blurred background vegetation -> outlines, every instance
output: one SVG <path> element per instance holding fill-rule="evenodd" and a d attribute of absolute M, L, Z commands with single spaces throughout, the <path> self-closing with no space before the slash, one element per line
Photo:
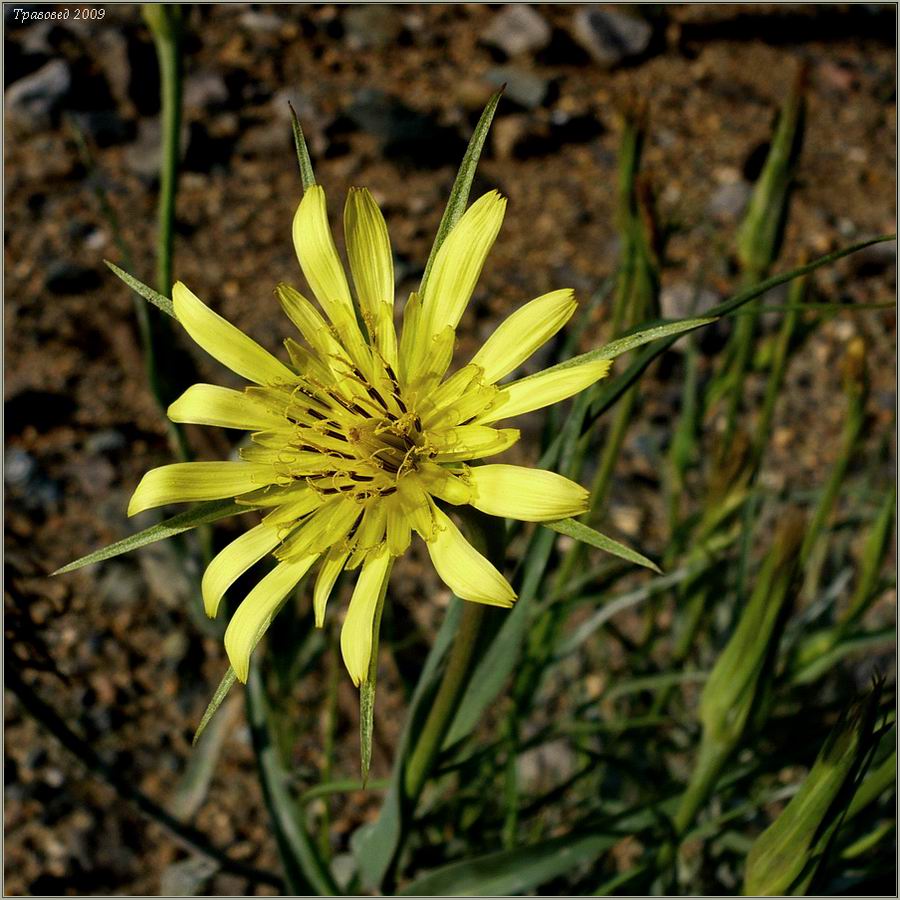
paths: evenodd
<path fill-rule="evenodd" d="M 459 610 L 419 552 L 398 563 L 383 621 L 371 781 L 360 790 L 358 695 L 339 664 L 334 624 L 315 632 L 307 591 L 282 613 L 251 688 L 233 690 L 193 751 L 192 735 L 226 666 L 219 628 L 202 618 L 196 592 L 204 554 L 237 531 L 228 523 L 52 580 L 48 572 L 157 519 L 126 520 L 127 499 L 142 472 L 180 455 L 223 459 L 233 449 L 225 432 L 167 427 L 159 407 L 193 381 L 228 378 L 105 269 L 106 257 L 164 292 L 175 276 L 272 350 L 288 331 L 270 291 L 279 280 L 300 281 L 288 229 L 301 192 L 288 105 L 294 106 L 335 213 L 349 185 L 368 185 L 386 211 L 401 299 L 417 285 L 465 144 L 491 92 L 506 83 L 472 193 L 495 186 L 511 199 L 505 225 L 460 332 L 458 356 L 466 356 L 514 306 L 551 288 L 575 287 L 582 312 L 535 367 L 590 349 L 649 320 L 702 314 L 750 284 L 895 226 L 895 7 L 886 5 L 548 6 L 242 6 L 170 8 L 164 17 L 140 6 L 93 7 L 98 16 L 24 23 L 5 6 L 6 96 L 6 893 L 242 894 L 401 891 L 424 894 L 893 893 L 895 889 L 895 244 L 882 242 L 767 293 L 708 328 L 616 363 L 614 379 L 543 420 L 530 416 L 509 461 L 547 464 L 594 489 L 588 523 L 659 561 L 659 576 L 542 530 L 511 531 L 505 556 L 521 598 L 514 613 L 489 614 L 474 674 L 428 780 L 404 778 Z"/>

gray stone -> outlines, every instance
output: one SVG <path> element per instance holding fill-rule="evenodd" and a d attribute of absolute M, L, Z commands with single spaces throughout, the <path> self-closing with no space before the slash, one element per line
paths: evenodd
<path fill-rule="evenodd" d="M 751 185 L 744 181 L 736 181 L 721 185 L 713 192 L 707 205 L 707 212 L 715 221 L 723 223 L 734 223 L 743 215 L 749 202 L 752 191 Z"/>
<path fill-rule="evenodd" d="M 697 286 L 688 282 L 677 282 L 677 283 L 663 287 L 660 293 L 660 311 L 663 318 L 668 319 L 680 319 L 702 314 L 720 302 L 720 298 L 718 294 L 710 289 Z"/>
<path fill-rule="evenodd" d="M 71 89 L 71 74 L 68 66 L 63 60 L 55 59 L 33 73 L 15 82 L 6 90 L 5 97 L 7 115 L 12 122 L 28 130 L 40 130 L 51 126 L 55 115 Z"/>
<path fill-rule="evenodd" d="M 241 15 L 240 20 L 241 24 L 250 31 L 266 34 L 274 34 L 278 32 L 284 23 L 283 19 L 275 13 L 251 10 L 248 10 Z"/>
<path fill-rule="evenodd" d="M 192 74 L 185 79 L 183 97 L 183 101 L 186 108 L 202 111 L 208 111 L 225 105 L 229 98 L 228 88 L 222 75 L 216 72 L 206 71 L 200 71 Z"/>
<path fill-rule="evenodd" d="M 490 45 L 497 47 L 509 56 L 539 51 L 549 44 L 552 32 L 550 27 L 541 15 L 531 5 L 508 5 L 496 15 L 483 34 L 483 40 Z"/>
<path fill-rule="evenodd" d="M 573 18 L 573 37 L 590 55 L 600 65 L 611 68 L 642 54 L 649 45 L 652 34 L 652 27 L 644 20 L 617 10 L 593 6 L 579 8 Z"/>
<path fill-rule="evenodd" d="M 488 83 L 497 88 L 506 83 L 505 97 L 528 109 L 534 109 L 542 104 L 547 95 L 548 89 L 548 83 L 545 79 L 534 73 L 514 66 L 502 66 L 490 69 L 485 77 Z"/>
<path fill-rule="evenodd" d="M 396 7 L 388 4 L 379 4 L 375 5 L 361 4 L 346 7 L 343 17 L 347 46 L 352 50 L 371 49 L 384 49 L 396 41 L 403 27 Z"/>
<path fill-rule="evenodd" d="M 4 466 L 4 479 L 8 485 L 21 488 L 26 486 L 36 473 L 37 465 L 33 457 L 25 451 L 19 448 L 9 448 L 5 455 Z"/>

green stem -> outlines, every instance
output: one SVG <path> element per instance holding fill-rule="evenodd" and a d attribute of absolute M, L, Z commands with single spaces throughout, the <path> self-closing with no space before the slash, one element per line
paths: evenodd
<path fill-rule="evenodd" d="M 698 757 L 687 788 L 681 799 L 673 821 L 674 840 L 666 844 L 661 848 L 658 858 L 659 868 L 666 868 L 671 864 L 677 844 L 690 826 L 699 810 L 708 799 L 732 751 L 732 745 L 711 739 L 704 738 L 701 742 Z"/>
<path fill-rule="evenodd" d="M 180 147 L 182 80 L 180 48 L 181 16 L 177 7 L 166 7 L 145 13 L 154 37 L 160 73 L 162 114 L 162 155 L 158 220 L 157 255 L 157 290 L 168 297 L 172 285 L 174 226 Z"/>
<path fill-rule="evenodd" d="M 407 800 L 414 806 L 432 769 L 453 720 L 471 671 L 471 665 L 485 608 L 480 603 L 468 602 L 464 604 L 460 624 L 440 687 L 405 771 L 404 790 Z"/>

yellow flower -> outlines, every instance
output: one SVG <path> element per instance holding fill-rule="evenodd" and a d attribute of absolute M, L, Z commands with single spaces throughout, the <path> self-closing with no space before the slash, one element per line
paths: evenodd
<path fill-rule="evenodd" d="M 226 630 L 225 647 L 238 678 L 246 680 L 252 650 L 291 590 L 317 562 L 319 567 L 314 589 L 315 624 L 323 624 L 327 600 L 341 570 L 360 570 L 340 636 L 344 662 L 356 685 L 367 679 L 378 596 L 394 559 L 406 551 L 414 533 L 423 539 L 439 576 L 462 599 L 509 608 L 517 596 L 503 575 L 468 542 L 439 503 L 454 506 L 468 504 L 485 513 L 527 521 L 548 521 L 581 514 L 587 507 L 588 491 L 553 472 L 501 464 L 467 465 L 502 452 L 518 441 L 519 431 L 496 423 L 568 398 L 606 375 L 610 361 L 592 361 L 506 383 L 501 381 L 563 327 L 577 307 L 572 290 L 557 290 L 526 303 L 498 327 L 469 363 L 448 376 L 457 327 L 502 223 L 506 202 L 496 191 L 485 194 L 469 208 L 438 250 L 423 296 L 412 294 L 405 307 L 399 341 L 394 326 L 394 280 L 390 246 L 384 218 L 367 190 L 351 190 L 344 209 L 344 229 L 356 306 L 328 224 L 324 190 L 315 185 L 306 192 L 293 220 L 293 237 L 300 266 L 325 316 L 293 287 L 280 283 L 275 293 L 305 342 L 285 340 L 290 363 L 284 364 L 205 305 L 183 283 L 175 283 L 172 297 L 176 316 L 193 340 L 219 361 L 252 383 L 242 391 L 206 384 L 192 385 L 167 411 L 172 421 L 241 429 L 251 432 L 251 444 L 240 451 L 241 461 L 179 463 L 150 470 L 140 482 L 129 504 L 129 515 L 170 503 L 232 498 L 267 511 L 261 523 L 224 548 L 207 567 L 202 586 L 206 612 L 214 617 L 224 593 L 239 576 L 271 553 L 279 562 L 242 601 Z"/>

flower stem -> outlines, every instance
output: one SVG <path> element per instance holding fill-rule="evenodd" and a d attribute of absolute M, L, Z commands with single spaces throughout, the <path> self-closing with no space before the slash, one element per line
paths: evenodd
<path fill-rule="evenodd" d="M 182 16 L 180 6 L 155 4 L 145 7 L 144 15 L 154 37 L 160 73 L 162 116 L 162 155 L 158 220 L 157 253 L 157 290 L 168 297 L 171 290 L 175 207 L 180 149 L 182 79 L 180 48 Z"/>
<path fill-rule="evenodd" d="M 440 687 L 405 771 L 404 792 L 408 802 L 414 806 L 431 771 L 458 707 L 471 670 L 471 663 L 485 609 L 481 603 L 467 602 L 463 606 L 460 624 Z"/>

